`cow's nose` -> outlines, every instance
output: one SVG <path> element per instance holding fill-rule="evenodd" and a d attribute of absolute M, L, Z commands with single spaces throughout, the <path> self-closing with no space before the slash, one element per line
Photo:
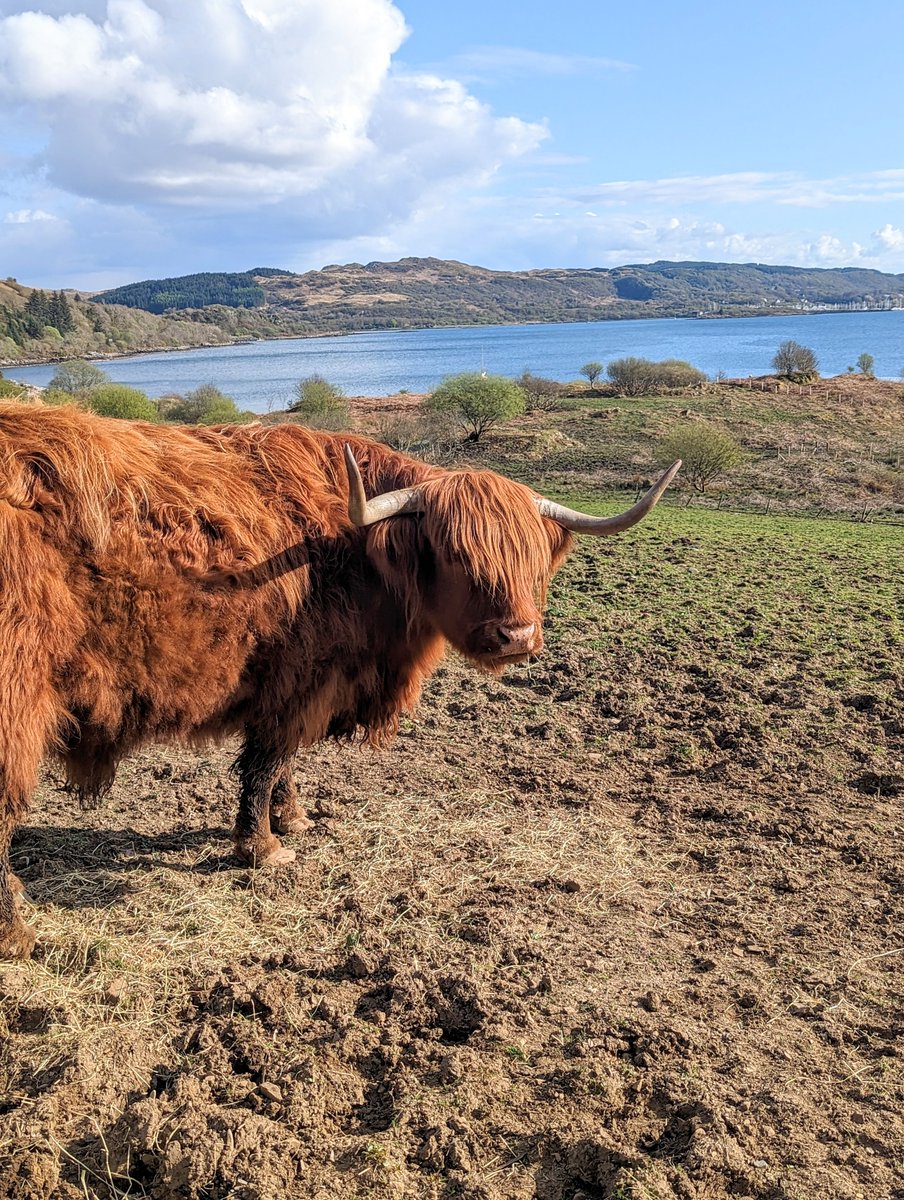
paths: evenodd
<path fill-rule="evenodd" d="M 501 651 L 507 655 L 529 654 L 534 648 L 536 640 L 536 624 L 532 623 L 524 626 L 511 626 L 501 625 L 496 628 Z"/>

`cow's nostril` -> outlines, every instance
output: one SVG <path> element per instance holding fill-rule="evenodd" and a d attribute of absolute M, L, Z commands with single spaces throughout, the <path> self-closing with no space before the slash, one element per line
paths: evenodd
<path fill-rule="evenodd" d="M 523 647 L 527 648 L 535 632 L 536 626 L 534 623 L 518 627 L 500 626 L 496 629 L 502 648 L 514 647 L 519 648 Z"/>

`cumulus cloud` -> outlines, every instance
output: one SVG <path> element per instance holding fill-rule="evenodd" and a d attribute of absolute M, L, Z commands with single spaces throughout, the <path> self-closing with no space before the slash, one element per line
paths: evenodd
<path fill-rule="evenodd" d="M 458 83 L 426 75 L 394 73 L 391 60 L 407 34 L 403 16 L 390 0 L 165 0 L 72 0 L 8 6 L 0 22 L 0 107 L 42 123 L 48 137 L 39 161 L 48 182 L 61 191 L 98 201 L 223 214 L 280 206 L 297 221 L 309 218 L 337 234 L 362 230 L 392 195 L 396 212 L 416 204 L 424 192 L 454 181 L 477 180 L 537 145 L 546 134 L 542 126 L 496 115 Z"/>
<path fill-rule="evenodd" d="M 874 242 L 883 250 L 898 252 L 904 252 L 904 231 L 888 223 L 873 234 Z"/>

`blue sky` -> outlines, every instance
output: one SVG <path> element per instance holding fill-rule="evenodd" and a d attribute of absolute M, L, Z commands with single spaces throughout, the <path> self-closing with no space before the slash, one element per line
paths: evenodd
<path fill-rule="evenodd" d="M 869 267 L 904 272 L 904 91 L 900 85 L 904 6 L 897 0 L 868 0 L 844 7 L 803 0 L 728 6 L 711 0 L 530 3 L 403 0 L 0 0 L 0 272 L 41 286 L 99 287 L 151 276 L 272 265 L 301 270 L 334 263 L 432 254 L 499 268 L 612 265 L 665 258 Z"/>

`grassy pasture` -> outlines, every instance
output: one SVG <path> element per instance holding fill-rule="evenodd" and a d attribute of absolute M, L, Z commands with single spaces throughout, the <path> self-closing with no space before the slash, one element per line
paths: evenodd
<path fill-rule="evenodd" d="M 13 861 L 36 903 L 40 957 L 0 970 L 0 1196 L 24 1200 L 99 1198 L 466 1197 L 487 1200 L 722 1200 L 870 1200 L 904 1194 L 901 1052 L 904 742 L 901 528 L 715 511 L 670 505 L 621 538 L 581 544 L 556 580 L 550 598 L 547 652 L 537 664 L 492 681 L 449 660 L 389 753 L 324 747 L 298 759 L 297 778 L 315 822 L 291 868 L 253 875 L 227 858 L 233 806 L 229 747 L 200 754 L 160 747 L 126 764 L 106 807 L 80 814 L 47 777 Z M 544 469 L 558 499 L 590 504 L 599 492 L 551 462 Z"/>
<path fill-rule="evenodd" d="M 899 384 L 844 376 L 800 388 L 782 383 L 782 392 L 760 391 L 740 383 L 712 383 L 677 394 L 631 398 L 611 396 L 575 385 L 575 394 L 555 412 L 536 413 L 508 427 L 478 453 L 483 460 L 547 492 L 578 491 L 593 501 L 601 487 L 629 488 L 652 474 L 655 446 L 675 427 L 704 421 L 727 431 L 738 441 L 745 456 L 740 466 L 716 482 L 707 496 L 693 501 L 708 507 L 721 501 L 733 509 L 902 521 L 904 504 L 904 392 Z M 776 381 L 762 381 L 764 386 L 777 387 Z"/>

